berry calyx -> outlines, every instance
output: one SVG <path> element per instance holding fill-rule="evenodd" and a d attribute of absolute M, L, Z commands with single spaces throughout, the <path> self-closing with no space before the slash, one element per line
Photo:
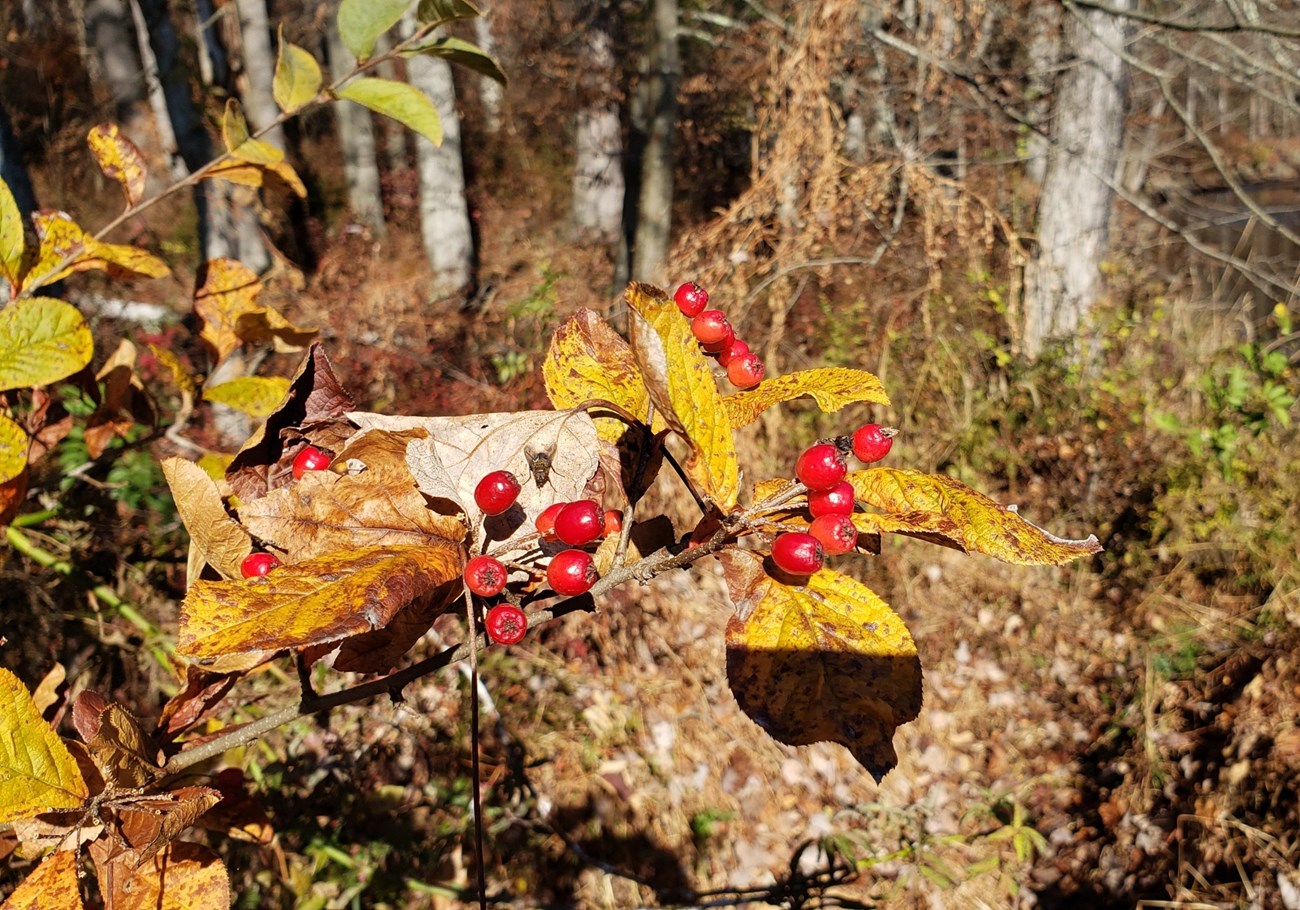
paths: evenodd
<path fill-rule="evenodd" d="M 826 490 L 843 480 L 847 472 L 847 465 L 843 454 L 834 443 L 816 443 L 804 451 L 796 461 L 795 476 L 812 491 Z"/>
<path fill-rule="evenodd" d="M 751 352 L 748 344 L 734 336 L 729 346 L 718 354 L 718 363 L 724 368 L 728 368 L 733 360 L 741 356 Z"/>
<path fill-rule="evenodd" d="M 487 634 L 494 642 L 505 645 L 516 644 L 524 638 L 528 627 L 527 616 L 522 610 L 512 604 L 504 603 L 493 606 L 485 616 L 485 625 Z"/>
<path fill-rule="evenodd" d="M 619 510 L 610 509 L 605 511 L 603 517 L 603 529 L 602 536 L 607 537 L 618 533 L 622 530 L 623 524 L 623 513 Z"/>
<path fill-rule="evenodd" d="M 559 512 L 569 503 L 563 502 L 556 502 L 542 511 L 535 520 L 535 527 L 543 540 L 552 541 L 558 539 L 555 532 L 555 522 Z"/>
<path fill-rule="evenodd" d="M 312 471 L 326 470 L 330 466 L 331 458 L 318 448 L 309 445 L 300 450 L 292 462 L 292 474 L 295 480 L 300 480 L 305 473 Z"/>
<path fill-rule="evenodd" d="M 808 503 L 809 511 L 813 518 L 817 518 L 828 515 L 849 515 L 855 510 L 856 500 L 854 488 L 846 481 L 840 481 L 828 489 L 808 492 Z"/>
<path fill-rule="evenodd" d="M 836 555 L 849 552 L 856 546 L 858 531 L 850 517 L 842 514 L 827 514 L 814 519 L 809 528 L 809 534 L 818 540 L 827 555 Z"/>
<path fill-rule="evenodd" d="M 727 364 L 726 368 L 729 381 L 739 389 L 748 389 L 758 385 L 763 380 L 765 373 L 765 366 L 757 355 L 751 353 L 747 353 L 734 358 Z"/>
<path fill-rule="evenodd" d="M 566 504 L 555 517 L 554 531 L 559 540 L 570 546 L 582 546 L 595 540 L 602 535 L 604 526 L 604 514 L 599 504 L 592 500 L 580 500 Z"/>
<path fill-rule="evenodd" d="M 483 597 L 492 597 L 498 594 L 505 588 L 508 577 L 508 569 L 498 560 L 488 555 L 479 555 L 469 560 L 464 570 L 463 575 L 466 585 L 473 593 Z"/>
<path fill-rule="evenodd" d="M 550 586 L 556 593 L 568 596 L 576 596 L 584 593 L 592 587 L 599 577 L 592 556 L 584 551 L 575 549 L 569 549 L 560 552 L 553 557 L 547 568 L 547 579 Z"/>
<path fill-rule="evenodd" d="M 734 332 L 726 316 L 721 310 L 704 310 L 694 317 L 692 321 L 692 332 L 698 341 L 705 345 L 716 344 L 730 337 L 734 339 Z"/>
<path fill-rule="evenodd" d="M 693 281 L 679 285 L 674 295 L 674 300 L 683 314 L 688 317 L 694 317 L 704 310 L 707 305 L 709 298 L 707 291 L 701 286 Z"/>
<path fill-rule="evenodd" d="M 869 464 L 882 460 L 890 451 L 897 431 L 892 428 L 883 428 L 878 424 L 871 423 L 860 427 L 852 434 L 852 449 L 855 456 L 864 463 Z"/>
<path fill-rule="evenodd" d="M 825 559 L 825 552 L 821 543 L 810 534 L 801 532 L 787 532 L 777 535 L 773 543 L 771 556 L 778 568 L 792 575 L 811 575 L 823 567 Z"/>
<path fill-rule="evenodd" d="M 271 570 L 281 565 L 281 561 L 273 554 L 266 552 L 252 552 L 241 561 L 241 572 L 244 578 L 258 577 L 267 575 Z"/>
<path fill-rule="evenodd" d="M 509 509 L 515 502 L 521 490 L 521 485 L 513 473 L 505 470 L 498 470 L 485 475 L 476 486 L 474 494 L 475 502 L 483 513 L 490 516 L 501 514 Z"/>

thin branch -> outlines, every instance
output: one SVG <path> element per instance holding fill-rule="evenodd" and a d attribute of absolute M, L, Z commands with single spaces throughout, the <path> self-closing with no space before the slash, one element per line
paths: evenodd
<path fill-rule="evenodd" d="M 1296 29 L 1240 20 L 1234 16 L 1234 23 L 1193 22 L 1173 20 L 1134 9 L 1125 9 L 1095 0 L 1062 0 L 1062 5 L 1068 9 L 1075 7 L 1103 12 L 1115 16 L 1176 31 L 1191 33 L 1257 33 L 1283 38 L 1300 38 L 1300 29 Z"/>

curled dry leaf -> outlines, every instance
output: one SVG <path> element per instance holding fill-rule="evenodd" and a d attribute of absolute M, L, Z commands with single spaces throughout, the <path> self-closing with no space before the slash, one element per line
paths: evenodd
<path fill-rule="evenodd" d="M 227 579 L 241 578 L 240 563 L 253 549 L 250 534 L 227 514 L 216 484 L 204 470 L 193 462 L 177 457 L 169 457 L 162 462 L 162 468 L 180 516 L 202 561 L 210 565 Z M 194 572 L 190 580 L 198 577 Z"/>
<path fill-rule="evenodd" d="M 123 802 L 116 810 L 119 820 L 118 830 L 136 854 L 136 864 L 146 863 L 197 821 L 221 800 L 220 791 L 207 787 L 189 786 L 170 791 L 140 796 Z"/>
<path fill-rule="evenodd" d="M 78 808 L 88 795 L 87 785 L 71 753 L 42 717 L 24 684 L 9 670 L 0 667 L 0 762 L 0 823 L 12 821 L 56 809 Z"/>
<path fill-rule="evenodd" d="M 435 589 L 406 607 L 385 628 L 347 638 L 341 645 L 332 665 L 335 670 L 359 673 L 386 673 L 395 667 L 402 658 L 432 626 L 437 619 L 459 600 L 464 590 L 462 580 L 458 578 Z"/>
<path fill-rule="evenodd" d="M 235 674 L 216 673 L 204 668 L 190 664 L 185 666 L 185 687 L 164 705 L 157 726 L 157 732 L 168 737 L 175 737 L 205 718 L 233 687 L 238 678 Z"/>
<path fill-rule="evenodd" d="M 112 702 L 101 712 L 94 735 L 87 742 L 87 748 L 106 781 L 119 788 L 128 789 L 141 787 L 153 780 L 159 770 L 155 760 L 156 751 L 142 725 L 126 708 Z"/>

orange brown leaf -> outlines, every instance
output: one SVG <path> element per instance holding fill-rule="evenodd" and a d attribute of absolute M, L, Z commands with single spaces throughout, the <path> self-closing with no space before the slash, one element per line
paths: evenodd
<path fill-rule="evenodd" d="M 823 412 L 836 411 L 851 403 L 868 402 L 889 406 L 890 402 L 879 379 L 868 371 L 843 368 L 821 368 L 792 373 L 764 381 L 752 389 L 731 394 L 722 399 L 729 419 L 735 428 L 747 425 L 772 406 L 804 396 L 811 397 Z"/>
<path fill-rule="evenodd" d="M 207 848 L 190 842 L 171 842 L 150 860 L 138 866 L 139 856 L 134 850 L 114 849 L 102 840 L 91 848 L 101 892 L 108 906 L 116 910 L 229 910 L 231 897 L 228 874 L 219 856 Z"/>
<path fill-rule="evenodd" d="M 77 853 L 73 851 L 60 851 L 47 856 L 37 868 L 23 880 L 0 906 L 0 910 L 81 910 L 84 906 L 80 898 L 77 863 Z"/>

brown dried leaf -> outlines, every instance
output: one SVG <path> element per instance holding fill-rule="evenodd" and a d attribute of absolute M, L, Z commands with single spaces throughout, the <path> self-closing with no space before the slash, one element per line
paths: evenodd
<path fill-rule="evenodd" d="M 238 681 L 238 675 L 229 673 L 217 673 L 191 664 L 185 667 L 185 687 L 164 705 L 155 731 L 173 738 L 187 730 L 206 717 L 224 698 Z"/>
<path fill-rule="evenodd" d="M 136 852 L 135 863 L 140 864 L 146 863 L 182 833 L 193 825 L 221 799 L 220 791 L 208 787 L 189 786 L 161 793 L 153 793 L 130 800 L 117 810 L 122 836 Z"/>
<path fill-rule="evenodd" d="M 73 701 L 72 721 L 74 727 L 84 742 L 88 742 L 95 736 L 99 729 L 100 718 L 109 703 L 103 696 L 92 690 L 87 689 L 80 692 Z"/>
<path fill-rule="evenodd" d="M 0 910 L 83 910 L 84 906 L 80 898 L 76 851 L 62 851 L 51 854 L 31 873 L 26 877 L 0 906 Z"/>
<path fill-rule="evenodd" d="M 162 462 L 162 468 L 180 516 L 202 561 L 210 565 L 224 577 L 230 579 L 242 577 L 240 563 L 254 549 L 249 533 L 227 514 L 216 484 L 204 470 L 193 462 L 177 457 L 169 457 Z M 196 578 L 198 573 L 191 573 L 190 578 Z"/>
<path fill-rule="evenodd" d="M 400 660 L 432 626 L 435 620 L 460 600 L 464 590 L 462 581 L 458 578 L 443 585 L 401 610 L 390 624 L 382 629 L 348 638 L 342 644 L 332 665 L 335 670 L 358 673 L 386 673 L 395 667 Z"/>
<path fill-rule="evenodd" d="M 112 702 L 101 712 L 94 735 L 87 742 L 87 748 L 106 781 L 122 790 L 142 787 L 154 779 L 159 769 L 155 761 L 156 751 L 139 721 L 121 705 Z"/>
<path fill-rule="evenodd" d="M 213 851 L 194 843 L 172 842 L 149 861 L 137 867 L 138 857 L 135 851 L 116 848 L 108 841 L 97 841 L 91 848 L 101 892 L 111 910 L 229 910 L 231 897 L 228 874 L 220 858 Z"/>

